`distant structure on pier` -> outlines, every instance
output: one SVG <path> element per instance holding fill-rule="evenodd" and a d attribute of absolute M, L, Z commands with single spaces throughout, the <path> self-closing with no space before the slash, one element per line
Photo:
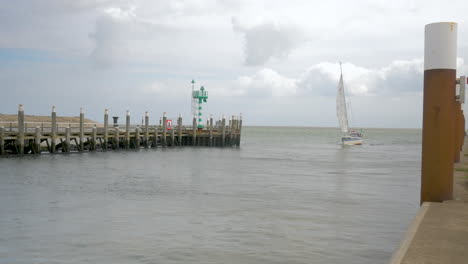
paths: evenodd
<path fill-rule="evenodd" d="M 202 104 L 207 102 L 208 97 L 208 93 L 202 85 L 199 90 L 195 90 L 194 86 L 195 82 L 196 81 L 192 80 L 192 112 L 193 116 L 197 119 L 197 127 L 200 129 L 204 128 L 203 127 L 203 117 Z"/>

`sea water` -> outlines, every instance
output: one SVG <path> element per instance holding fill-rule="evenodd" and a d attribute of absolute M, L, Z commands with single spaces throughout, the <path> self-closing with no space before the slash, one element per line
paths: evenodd
<path fill-rule="evenodd" d="M 117 151 L 0 158 L 0 263 L 16 264 L 26 263 L 237 263 L 387 263 L 419 207 L 421 131 L 406 129 L 367 129 L 363 130 L 365 143 L 361 146 L 341 146 L 339 130 L 332 128 L 244 127 L 241 148 L 174 147 L 132 151 Z"/>

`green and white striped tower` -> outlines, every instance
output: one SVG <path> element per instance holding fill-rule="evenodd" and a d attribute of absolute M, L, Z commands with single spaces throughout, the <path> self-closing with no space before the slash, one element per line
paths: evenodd
<path fill-rule="evenodd" d="M 203 122 L 202 105 L 205 101 L 206 104 L 208 97 L 208 93 L 202 85 L 200 89 L 201 90 L 194 90 L 192 94 L 192 98 L 199 101 L 196 103 L 198 104 L 197 111 L 197 127 L 199 128 L 203 128 Z"/>

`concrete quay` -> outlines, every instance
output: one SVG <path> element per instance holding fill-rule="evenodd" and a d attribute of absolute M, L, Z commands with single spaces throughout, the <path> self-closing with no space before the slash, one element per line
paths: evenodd
<path fill-rule="evenodd" d="M 453 200 L 449 200 L 439 203 L 427 202 L 423 203 L 418 213 L 409 228 L 403 240 L 391 259 L 390 264 L 420 264 L 424 263 L 439 264 L 464 264 L 468 263 L 468 155 L 468 144 L 465 143 L 460 162 L 455 164 L 453 192 Z"/>

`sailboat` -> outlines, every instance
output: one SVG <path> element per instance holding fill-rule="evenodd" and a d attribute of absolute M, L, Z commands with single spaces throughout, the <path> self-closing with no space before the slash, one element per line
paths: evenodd
<path fill-rule="evenodd" d="M 337 96 L 336 100 L 337 116 L 342 134 L 341 140 L 343 145 L 362 145 L 363 141 L 361 133 L 349 130 L 347 111 L 346 101 L 344 89 L 342 69 L 341 62 L 340 63 L 340 80 L 339 80 Z"/>

